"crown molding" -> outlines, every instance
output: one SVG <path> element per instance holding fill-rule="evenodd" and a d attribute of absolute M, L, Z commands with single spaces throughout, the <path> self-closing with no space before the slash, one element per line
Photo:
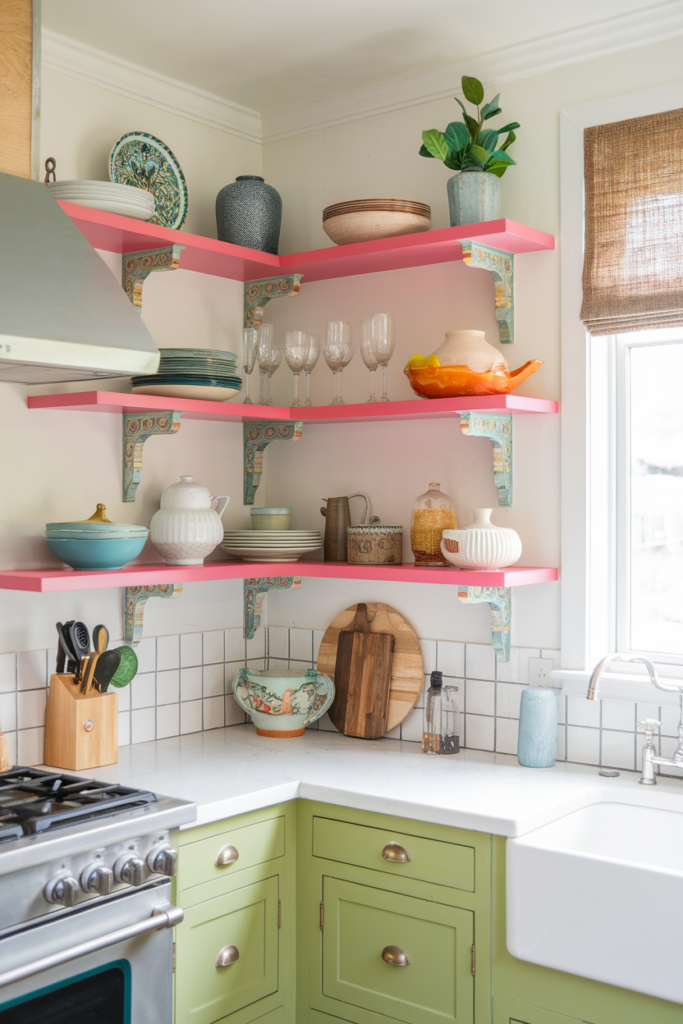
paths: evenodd
<path fill-rule="evenodd" d="M 462 75 L 475 75 L 487 85 L 502 84 L 577 63 L 593 60 L 616 53 L 683 35 L 683 0 L 671 0 L 656 6 L 491 52 L 428 72 L 382 83 L 333 98 L 263 116 L 262 141 L 266 143 L 347 122 L 431 101 L 450 98 L 458 91 Z"/>
<path fill-rule="evenodd" d="M 228 101 L 218 96 L 152 71 L 48 30 L 42 29 L 42 67 L 62 73 L 138 101 L 257 143 L 261 143 L 261 117 L 259 113 Z"/>

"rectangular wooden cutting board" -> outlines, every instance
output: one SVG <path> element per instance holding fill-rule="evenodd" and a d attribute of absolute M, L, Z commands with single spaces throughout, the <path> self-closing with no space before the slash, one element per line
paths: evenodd
<path fill-rule="evenodd" d="M 387 732 L 387 726 L 394 644 L 394 636 L 390 633 L 372 632 L 366 604 L 359 604 L 352 625 L 339 633 L 335 669 L 335 698 L 329 712 L 333 724 L 346 735 L 368 738 L 377 738 Z"/>

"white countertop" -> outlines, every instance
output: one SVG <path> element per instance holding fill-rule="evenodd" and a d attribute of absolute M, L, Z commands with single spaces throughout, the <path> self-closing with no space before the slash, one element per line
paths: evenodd
<path fill-rule="evenodd" d="M 251 724 L 119 748 L 119 764 L 76 774 L 152 790 L 157 793 L 196 802 L 197 825 L 216 821 L 297 797 L 512 837 L 519 836 L 585 806 L 599 802 L 629 803 L 680 811 L 683 805 L 683 780 L 660 779 L 656 787 L 641 787 L 636 773 L 624 772 L 615 780 L 598 776 L 598 767 L 559 763 L 554 768 L 539 770 L 520 767 L 515 757 L 463 749 L 457 756 L 424 756 L 417 744 L 385 739 L 365 741 L 326 732 L 309 731 L 301 738 L 276 740 L 257 736 Z"/>

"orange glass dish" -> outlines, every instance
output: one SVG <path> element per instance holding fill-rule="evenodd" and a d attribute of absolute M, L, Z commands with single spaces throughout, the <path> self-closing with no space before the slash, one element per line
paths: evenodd
<path fill-rule="evenodd" d="M 417 355 L 410 359 L 404 370 L 414 392 L 422 397 L 431 399 L 467 396 L 477 396 L 507 394 L 513 390 L 544 364 L 543 360 L 531 360 L 511 372 L 500 365 L 486 372 L 476 372 L 464 365 L 454 365 L 440 366 L 435 356 L 425 357 Z"/>

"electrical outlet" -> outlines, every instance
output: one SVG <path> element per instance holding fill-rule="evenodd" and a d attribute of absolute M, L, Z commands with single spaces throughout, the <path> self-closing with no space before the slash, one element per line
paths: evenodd
<path fill-rule="evenodd" d="M 551 671 L 556 667 L 554 659 L 544 658 L 528 658 L 528 682 L 531 688 L 537 687 L 553 688 L 553 681 L 550 676 Z"/>

